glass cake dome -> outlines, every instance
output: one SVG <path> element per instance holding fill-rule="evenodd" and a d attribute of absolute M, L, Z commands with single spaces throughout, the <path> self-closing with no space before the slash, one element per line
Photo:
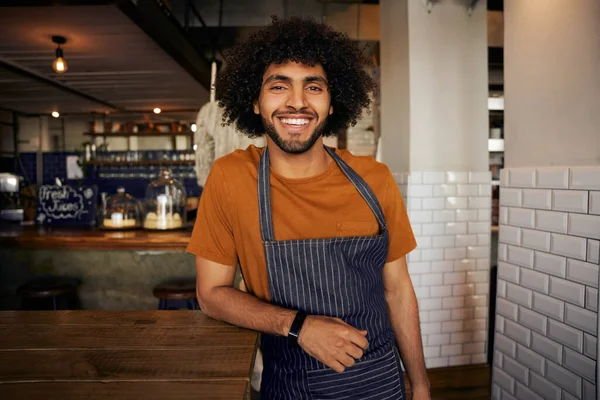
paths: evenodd
<path fill-rule="evenodd" d="M 102 207 L 100 223 L 101 227 L 105 229 L 133 229 L 141 227 L 141 215 L 139 202 L 132 196 L 127 194 L 124 187 L 118 187 L 117 193 L 107 198 Z"/>
<path fill-rule="evenodd" d="M 145 229 L 158 230 L 163 230 L 178 229 L 184 227 L 186 222 L 186 204 L 187 200 L 184 186 L 178 181 L 173 179 L 171 171 L 165 168 L 160 173 L 157 179 L 149 184 L 146 191 L 146 195 L 144 203 L 144 213 L 145 211 L 143 226 Z"/>

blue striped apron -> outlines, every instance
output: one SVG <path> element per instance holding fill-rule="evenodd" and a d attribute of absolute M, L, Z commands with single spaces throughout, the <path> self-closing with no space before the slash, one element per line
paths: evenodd
<path fill-rule="evenodd" d="M 310 315 L 322 315 L 339 318 L 355 328 L 368 331 L 369 347 L 360 360 L 340 374 L 304 352 L 301 347 L 293 348 L 289 346 L 286 337 L 262 335 L 261 341 L 264 363 L 260 396 L 265 400 L 290 399 L 404 399 L 404 386 L 394 333 L 388 316 L 382 277 L 382 272 L 388 253 L 388 231 L 380 204 L 364 180 L 341 159 L 332 149 L 324 147 L 367 203 L 378 221 L 380 232 L 377 236 L 361 236 L 279 241 L 275 240 L 272 220 L 270 186 L 270 164 L 268 150 L 263 151 L 259 166 L 258 190 L 261 233 L 265 250 L 270 295 L 273 304 L 290 309 L 301 310 Z"/>

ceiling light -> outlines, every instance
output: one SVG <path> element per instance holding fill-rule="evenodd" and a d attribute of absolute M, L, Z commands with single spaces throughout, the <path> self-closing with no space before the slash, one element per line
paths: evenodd
<path fill-rule="evenodd" d="M 62 73 L 66 72 L 68 68 L 66 60 L 63 57 L 63 51 L 60 47 L 61 44 L 65 44 L 67 40 L 61 36 L 52 36 L 52 41 L 57 44 L 56 54 L 56 58 L 52 64 L 53 70 L 57 73 Z"/>
<path fill-rule="evenodd" d="M 197 125 L 194 123 L 192 123 L 190 128 L 192 132 L 196 132 L 197 128 Z"/>
<path fill-rule="evenodd" d="M 154 108 L 153 112 L 156 114 L 160 114 L 162 110 L 160 108 L 156 107 L 157 108 Z"/>
<path fill-rule="evenodd" d="M 58 111 L 54 111 L 51 113 L 52 117 L 57 118 L 61 117 L 60 116 L 60 113 Z"/>

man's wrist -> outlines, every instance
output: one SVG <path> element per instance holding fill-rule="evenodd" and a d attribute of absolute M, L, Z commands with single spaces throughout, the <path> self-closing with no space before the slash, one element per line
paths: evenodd
<path fill-rule="evenodd" d="M 281 332 L 281 336 L 287 337 L 291 327 L 296 315 L 296 311 L 290 310 L 286 313 L 286 315 L 283 320 L 280 332 Z"/>
<path fill-rule="evenodd" d="M 297 311 L 287 336 L 288 338 L 288 343 L 290 347 L 298 347 L 298 339 L 305 320 L 307 316 L 306 312 L 301 311 Z"/>
<path fill-rule="evenodd" d="M 428 393 L 430 390 L 430 386 L 428 381 L 426 382 L 418 383 L 414 385 L 411 384 L 411 392 L 415 393 L 426 392 Z"/>

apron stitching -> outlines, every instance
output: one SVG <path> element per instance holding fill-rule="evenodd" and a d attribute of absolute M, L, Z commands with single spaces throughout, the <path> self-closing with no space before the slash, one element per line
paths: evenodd
<path fill-rule="evenodd" d="M 394 354 L 394 350 L 392 349 L 393 350 L 389 351 L 383 355 L 376 358 L 360 362 L 355 364 L 355 367 L 362 366 L 374 363 L 375 362 L 381 361 L 386 359 L 387 358 L 393 358 L 389 356 Z M 332 371 L 329 369 L 322 369 L 318 370 L 315 370 L 306 372 L 309 374 L 318 373 L 324 371 Z"/>

